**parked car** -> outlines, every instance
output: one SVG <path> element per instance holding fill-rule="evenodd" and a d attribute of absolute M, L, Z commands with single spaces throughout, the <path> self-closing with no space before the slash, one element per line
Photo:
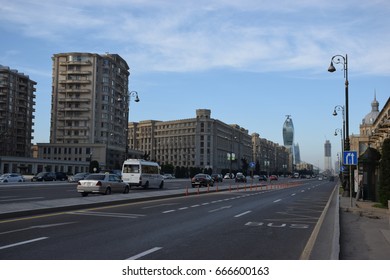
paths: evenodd
<path fill-rule="evenodd" d="M 247 181 L 246 177 L 241 173 L 237 173 L 236 175 L 235 182 L 242 182 L 246 183 Z"/>
<path fill-rule="evenodd" d="M 199 187 L 203 186 L 207 187 L 208 186 L 213 186 L 214 184 L 214 182 L 211 176 L 207 174 L 200 173 L 198 174 L 197 174 L 192 178 L 191 183 L 193 188 L 195 187 Z"/>
<path fill-rule="evenodd" d="M 82 180 L 86 178 L 90 173 L 84 172 L 80 173 L 76 173 L 75 175 L 69 176 L 68 177 L 68 182 L 79 182 L 77 181 Z"/>
<path fill-rule="evenodd" d="M 6 183 L 9 182 L 24 182 L 25 180 L 23 176 L 21 174 L 17 173 L 6 173 L 0 176 L 0 182 Z"/>
<path fill-rule="evenodd" d="M 56 181 L 56 174 L 53 172 L 41 172 L 32 177 L 31 181 Z"/>
<path fill-rule="evenodd" d="M 278 177 L 276 175 L 272 175 L 269 177 L 270 181 L 278 180 Z"/>
<path fill-rule="evenodd" d="M 211 176 L 215 183 L 216 182 L 221 182 L 223 181 L 223 177 L 222 174 L 212 174 Z"/>
<path fill-rule="evenodd" d="M 112 193 L 112 192 L 129 193 L 129 188 L 128 184 L 124 183 L 122 179 L 118 175 L 114 174 L 106 173 L 96 173 L 88 175 L 85 179 L 78 181 L 77 190 L 81 195 L 85 197 L 89 194 L 95 193 L 108 195 Z"/>
<path fill-rule="evenodd" d="M 64 181 L 68 179 L 68 177 L 66 173 L 62 172 L 55 172 L 56 180 L 59 181 Z"/>

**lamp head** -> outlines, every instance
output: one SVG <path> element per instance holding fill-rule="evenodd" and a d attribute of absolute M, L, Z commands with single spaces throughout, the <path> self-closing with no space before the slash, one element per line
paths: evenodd
<path fill-rule="evenodd" d="M 141 101 L 140 100 L 138 96 L 138 94 L 137 94 L 134 101 L 137 102 Z"/>
<path fill-rule="evenodd" d="M 338 115 L 336 111 L 337 110 L 335 110 L 334 109 L 333 116 L 337 116 Z"/>
<path fill-rule="evenodd" d="M 336 68 L 334 67 L 333 62 L 331 62 L 329 68 L 328 69 L 329 73 L 330 71 L 331 73 L 336 71 Z"/>

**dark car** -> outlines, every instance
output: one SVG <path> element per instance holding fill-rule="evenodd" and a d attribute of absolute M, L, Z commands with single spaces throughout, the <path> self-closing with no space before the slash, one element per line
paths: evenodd
<path fill-rule="evenodd" d="M 259 175 L 259 181 L 267 181 L 267 176 L 265 175 Z"/>
<path fill-rule="evenodd" d="M 242 182 L 246 183 L 247 181 L 246 177 L 241 173 L 237 173 L 236 175 L 235 182 Z"/>
<path fill-rule="evenodd" d="M 223 181 L 223 177 L 222 174 L 212 174 L 211 176 L 215 183 L 216 182 L 221 182 Z"/>
<path fill-rule="evenodd" d="M 67 177 L 66 173 L 62 172 L 55 172 L 56 180 L 59 181 L 64 181 L 68 179 L 68 175 Z"/>
<path fill-rule="evenodd" d="M 199 173 L 192 178 L 191 183 L 193 188 L 195 187 L 199 187 L 203 186 L 207 187 L 208 186 L 213 186 L 214 184 L 214 182 L 211 176 L 207 174 L 205 174 Z"/>
<path fill-rule="evenodd" d="M 41 172 L 32 177 L 31 181 L 56 181 L 56 174 L 53 172 Z"/>

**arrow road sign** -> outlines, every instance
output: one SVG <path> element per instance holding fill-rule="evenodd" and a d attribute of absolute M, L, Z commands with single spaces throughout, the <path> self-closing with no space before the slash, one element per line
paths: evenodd
<path fill-rule="evenodd" d="M 357 151 L 344 151 L 343 158 L 343 164 L 346 165 L 357 165 L 358 159 L 357 155 Z"/>

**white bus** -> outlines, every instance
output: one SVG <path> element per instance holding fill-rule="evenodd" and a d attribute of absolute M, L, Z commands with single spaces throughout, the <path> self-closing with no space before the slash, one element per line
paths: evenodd
<path fill-rule="evenodd" d="M 157 162 L 152 162 L 140 159 L 128 159 L 123 163 L 122 172 L 122 180 L 129 185 L 129 187 L 135 186 L 147 188 L 150 187 L 154 187 L 163 188 L 164 184 L 164 179 L 160 172 L 160 167 Z"/>

